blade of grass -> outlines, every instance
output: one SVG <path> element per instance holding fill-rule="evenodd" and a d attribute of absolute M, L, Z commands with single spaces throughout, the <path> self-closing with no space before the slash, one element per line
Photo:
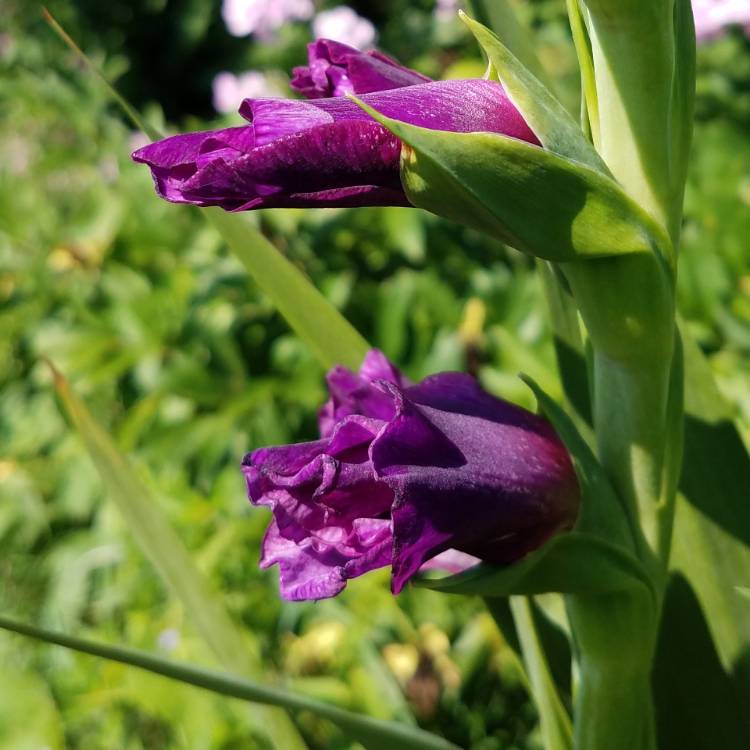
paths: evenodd
<path fill-rule="evenodd" d="M 257 285 L 270 299 L 298 336 L 309 346 L 325 369 L 339 363 L 357 370 L 369 347 L 368 343 L 297 267 L 281 254 L 276 247 L 242 216 L 217 209 L 201 211 L 207 220 L 217 229 L 232 250 L 239 258 Z M 127 102 L 49 12 L 45 7 L 42 14 L 52 29 L 92 73 L 100 79 L 109 93 L 136 127 L 153 140 L 161 138 L 161 134 L 142 119 L 135 109 Z"/>
<path fill-rule="evenodd" d="M 376 719 L 344 710 L 286 690 L 249 681 L 238 676 L 179 663 L 139 650 L 105 644 L 63 634 L 16 621 L 0 615 L 0 628 L 87 654 L 132 666 L 210 691 L 249 702 L 282 707 L 292 711 L 309 711 L 329 720 L 370 750 L 459 750 L 455 745 L 441 738 L 410 726 Z M 287 750 L 288 746 L 279 744 L 279 750 Z"/>
<path fill-rule="evenodd" d="M 252 654 L 257 651 L 248 635 L 240 631 L 228 614 L 216 593 L 194 564 L 188 551 L 161 510 L 157 501 L 120 453 L 109 435 L 95 422 L 84 403 L 73 393 L 64 377 L 48 362 L 53 374 L 55 388 L 67 413 L 77 430 L 110 495 L 126 522 L 140 548 L 156 569 L 167 586 L 182 603 L 191 622 L 223 667 L 254 677 L 262 673 L 259 664 Z M 306 746 L 290 719 L 274 709 L 254 707 L 256 726 L 269 736 L 277 747 L 293 750 L 303 750 Z"/>
<path fill-rule="evenodd" d="M 529 597 L 510 597 L 510 606 L 521 645 L 526 672 L 532 686 L 532 692 L 539 711 L 543 743 L 546 750 L 572 750 L 573 744 L 572 722 L 559 695 L 548 664 L 544 648 L 536 628 Z"/>

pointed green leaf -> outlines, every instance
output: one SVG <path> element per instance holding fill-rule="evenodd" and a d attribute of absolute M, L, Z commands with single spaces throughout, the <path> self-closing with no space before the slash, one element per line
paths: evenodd
<path fill-rule="evenodd" d="M 490 133 L 456 133 L 426 129 L 384 117 L 370 107 L 355 99 L 360 106 L 406 144 L 402 161 L 402 181 L 410 201 L 415 205 L 492 235 L 530 255 L 560 262 L 651 252 L 658 235 L 652 221 L 611 179 L 586 166 L 524 142 Z"/>
<path fill-rule="evenodd" d="M 609 175 L 608 169 L 599 155 L 586 138 L 579 124 L 556 98 L 510 51 L 495 34 L 481 24 L 462 14 L 462 18 L 486 53 L 506 92 L 545 148 L 555 153 L 581 163 L 602 174 Z"/>
<path fill-rule="evenodd" d="M 673 210 L 676 215 L 681 215 L 686 180 L 688 171 L 693 132 L 695 97 L 696 59 L 696 38 L 691 0 L 675 0 L 674 21 L 675 47 L 674 51 L 675 67 L 672 91 L 671 133 L 672 159 L 671 181 Z"/>
<path fill-rule="evenodd" d="M 180 682 L 190 684 L 223 695 L 254 703 L 282 707 L 291 711 L 309 711 L 334 723 L 351 737 L 360 742 L 369 750 L 459 750 L 452 743 L 417 728 L 356 714 L 286 690 L 249 681 L 238 676 L 179 663 L 139 650 L 105 644 L 71 636 L 19 622 L 0 615 L 0 628 L 87 654 L 136 667 Z M 288 745 L 278 743 L 279 750 L 287 750 Z"/>
<path fill-rule="evenodd" d="M 159 506 L 157 501 L 120 453 L 110 437 L 94 420 L 83 402 L 77 398 L 62 375 L 53 368 L 55 387 L 68 415 L 79 433 L 113 501 L 126 522 L 136 542 L 155 567 L 164 582 L 183 605 L 194 627 L 225 668 L 232 668 L 250 676 L 261 674 L 260 666 L 252 654 L 258 650 L 248 635 L 241 632 L 231 619 L 213 589 L 193 563 L 192 558 Z M 281 747 L 300 750 L 306 746 L 287 717 L 272 710 L 258 708 L 257 724 Z"/>
<path fill-rule="evenodd" d="M 599 110 L 592 50 L 590 40 L 581 11 L 580 0 L 566 0 L 569 21 L 580 68 L 582 99 L 582 119 L 588 123 L 594 145 L 598 146 L 600 139 Z"/>

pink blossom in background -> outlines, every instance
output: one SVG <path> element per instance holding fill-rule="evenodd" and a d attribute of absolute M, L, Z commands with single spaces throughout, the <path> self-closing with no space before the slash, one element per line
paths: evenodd
<path fill-rule="evenodd" d="M 750 0 L 693 0 L 693 8 L 696 30 L 696 35 L 699 42 L 709 40 L 720 36 L 727 27 L 733 25 L 739 25 L 744 26 L 746 31 L 750 34 Z"/>
<path fill-rule="evenodd" d="M 283 96 L 283 92 L 272 83 L 265 74 L 258 71 L 249 71 L 238 75 L 228 72 L 221 72 L 214 79 L 212 84 L 213 94 L 213 104 L 216 111 L 223 114 L 236 111 L 243 99 L 267 98 Z"/>
<path fill-rule="evenodd" d="M 289 21 L 307 21 L 313 16 L 315 10 L 313 0 L 223 0 L 222 11 L 222 16 L 230 34 L 240 37 L 255 34 L 262 37 L 268 37 Z"/>
<path fill-rule="evenodd" d="M 350 7 L 343 5 L 317 14 L 313 21 L 313 37 L 334 40 L 358 49 L 365 49 L 373 46 L 377 35 L 374 25 L 367 19 L 360 16 Z"/>
<path fill-rule="evenodd" d="M 437 0 L 434 11 L 434 15 L 437 20 L 442 22 L 454 20 L 458 11 L 462 6 L 461 0 Z"/>

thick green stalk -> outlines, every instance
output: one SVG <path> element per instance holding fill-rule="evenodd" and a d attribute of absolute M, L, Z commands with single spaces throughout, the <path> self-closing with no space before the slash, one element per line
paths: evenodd
<path fill-rule="evenodd" d="M 583 676 L 576 700 L 575 750 L 656 750 L 656 743 L 651 688 L 650 665 L 627 671 L 598 663 L 592 663 L 586 657 L 580 661 L 580 669 Z"/>
<path fill-rule="evenodd" d="M 658 613 L 653 593 L 644 586 L 625 592 L 605 596 L 587 597 L 567 597 L 568 612 L 574 634 L 579 666 L 579 683 L 575 698 L 575 750 L 657 750 L 651 684 L 651 671 L 658 626 Z"/>
<path fill-rule="evenodd" d="M 659 538 L 657 511 L 663 498 L 665 441 L 668 431 L 667 407 L 670 373 L 665 362 L 628 363 L 611 359 L 605 354 L 594 351 L 594 418 L 598 456 L 622 497 L 633 507 L 637 509 L 644 535 L 650 549 L 656 552 Z"/>

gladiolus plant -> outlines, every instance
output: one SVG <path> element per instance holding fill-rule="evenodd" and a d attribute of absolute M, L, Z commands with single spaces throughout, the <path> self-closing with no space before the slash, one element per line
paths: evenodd
<path fill-rule="evenodd" d="M 290 84 L 298 99 L 250 98 L 236 104 L 244 123 L 224 129 L 175 135 L 139 148 L 132 157 L 150 168 L 159 197 L 204 208 L 234 247 L 250 238 L 252 274 L 328 369 L 329 400 L 319 412 L 319 435 L 296 445 L 254 446 L 241 465 L 254 513 L 269 514 L 260 566 L 278 566 L 281 596 L 290 601 L 332 598 L 366 572 L 390 567 L 393 594 L 412 584 L 455 595 L 483 597 L 509 642 L 517 645 L 538 708 L 545 750 L 657 750 L 750 747 L 745 708 L 750 695 L 746 658 L 750 644 L 750 604 L 739 589 L 750 580 L 747 505 L 734 487 L 728 460 L 746 477 L 747 454 L 730 422 L 710 416 L 713 386 L 699 350 L 678 324 L 675 296 L 684 190 L 691 142 L 695 77 L 695 31 L 690 0 L 567 0 L 568 13 L 581 71 L 582 105 L 574 117 L 556 96 L 510 7 L 499 1 L 471 5 L 492 28 L 462 16 L 490 64 L 483 79 L 434 81 L 375 50 L 364 52 L 326 38 L 310 44 L 307 64 L 296 67 Z M 528 378 L 540 413 L 532 413 L 491 395 L 467 373 L 442 372 L 413 384 L 380 352 L 371 347 L 237 212 L 277 208 L 374 206 L 420 208 L 478 230 L 534 258 L 547 294 L 565 399 L 558 404 Z M 451 748 L 435 736 L 386 723 L 362 724 L 329 710 L 329 716 L 368 748 Z M 100 650 L 101 654 L 166 673 L 162 664 Z M 277 704 L 325 713 L 320 707 L 274 699 Z M 573 664 L 565 675 L 552 668 L 553 658 Z"/>

